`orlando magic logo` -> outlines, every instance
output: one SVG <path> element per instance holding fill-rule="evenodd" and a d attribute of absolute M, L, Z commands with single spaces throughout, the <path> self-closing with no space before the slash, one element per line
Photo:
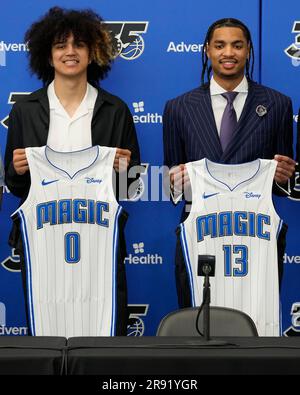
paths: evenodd
<path fill-rule="evenodd" d="M 148 22 L 133 22 L 109 21 L 111 22 L 104 22 L 108 29 L 112 34 L 113 38 L 113 42 L 116 49 L 117 55 L 126 60 L 134 60 L 141 56 L 144 50 L 145 46 L 144 40 L 140 33 L 146 33 L 148 28 Z"/>
<path fill-rule="evenodd" d="M 24 97 L 30 94 L 32 92 L 11 92 L 8 100 L 8 104 L 13 104 Z M 1 123 L 7 130 L 8 126 L 8 121 L 9 117 L 8 115 L 3 119 L 2 118 Z"/>
<path fill-rule="evenodd" d="M 289 180 L 285 188 L 289 194 L 288 198 L 292 200 L 299 201 L 300 201 L 300 167 L 299 162 L 296 166 L 295 172 L 294 174 Z"/>
<path fill-rule="evenodd" d="M 290 313 L 292 317 L 291 321 L 292 325 L 284 331 L 284 336 L 291 337 L 300 336 L 300 302 L 296 302 L 292 304 L 291 311 Z"/>
<path fill-rule="evenodd" d="M 21 269 L 20 264 L 20 256 L 16 254 L 14 247 L 11 251 L 11 255 L 8 256 L 1 262 L 0 263 L 3 267 L 5 269 L 11 272 L 20 272 Z"/>
<path fill-rule="evenodd" d="M 294 60 L 299 61 L 300 61 L 300 21 L 295 21 L 293 26 L 292 33 L 298 33 L 295 38 L 295 42 L 285 49 L 285 53 Z"/>
<path fill-rule="evenodd" d="M 142 163 L 141 165 L 133 167 L 136 169 L 132 169 L 129 171 L 129 176 L 133 176 L 133 178 L 136 174 L 140 174 L 141 177 L 140 177 L 129 186 L 128 191 L 128 199 L 124 199 L 122 200 L 136 201 L 140 200 L 142 197 L 144 193 L 146 188 L 145 183 L 145 179 L 144 181 L 143 176 L 146 176 L 148 171 L 149 165 L 149 163 Z M 135 170 L 136 172 L 135 174 L 131 174 L 132 170 Z"/>
<path fill-rule="evenodd" d="M 146 305 L 140 304 L 137 304 L 133 305 L 128 305 L 129 317 L 127 329 L 127 336 L 133 336 L 138 337 L 143 336 L 145 330 L 145 326 L 144 321 L 140 318 L 141 316 L 145 317 L 147 315 L 148 311 L 149 305 L 145 304 Z"/>

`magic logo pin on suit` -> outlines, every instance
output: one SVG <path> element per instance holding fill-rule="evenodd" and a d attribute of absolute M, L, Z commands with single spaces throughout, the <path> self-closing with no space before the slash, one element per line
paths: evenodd
<path fill-rule="evenodd" d="M 259 117 L 260 117 L 264 116 L 267 112 L 267 108 L 266 107 L 262 105 L 258 105 L 256 108 L 256 112 Z"/>

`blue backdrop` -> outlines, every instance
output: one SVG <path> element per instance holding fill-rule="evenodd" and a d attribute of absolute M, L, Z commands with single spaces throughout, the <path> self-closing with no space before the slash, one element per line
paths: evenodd
<path fill-rule="evenodd" d="M 12 104 L 19 97 L 40 87 L 40 82 L 29 73 L 23 36 L 29 25 L 54 5 L 76 8 L 92 8 L 101 14 L 113 32 L 120 35 L 119 45 L 122 50 L 115 61 L 111 72 L 101 86 L 122 98 L 128 105 L 134 117 L 145 170 L 141 185 L 141 194 L 131 201 L 122 203 L 130 215 L 126 229 L 128 257 L 125 263 L 128 277 L 129 300 L 131 316 L 131 326 L 128 331 L 129 335 L 154 335 L 160 319 L 168 312 L 177 308 L 174 272 L 175 229 L 179 221 L 181 206 L 175 207 L 164 196 L 161 187 L 158 195 L 153 186 L 158 176 L 157 167 L 163 163 L 162 136 L 162 111 L 167 100 L 195 87 L 200 83 L 202 43 L 208 27 L 213 21 L 227 16 L 239 18 L 246 23 L 252 32 L 255 51 L 255 79 L 292 97 L 295 113 L 299 106 L 299 77 L 300 69 L 297 50 L 300 15 L 299 0 L 286 0 L 283 6 L 280 0 L 230 0 L 216 0 L 212 2 L 193 0 L 143 0 L 112 1 L 90 0 L 63 1 L 13 0 L 1 5 L 0 48 L 0 147 L 3 157 L 7 133 L 7 118 Z M 0 334 L 22 335 L 26 333 L 25 315 L 18 256 L 8 247 L 7 240 L 11 224 L 10 215 L 19 203 L 6 188 L 0 219 Z M 281 296 L 283 309 L 283 328 L 293 334 L 300 330 L 300 285 L 300 248 L 297 242 L 300 207 L 298 203 L 297 177 L 291 182 L 292 199 L 276 199 L 276 205 L 281 215 L 289 225 L 288 241 L 285 259 L 285 272 Z M 145 199 L 152 194 L 152 202 Z"/>

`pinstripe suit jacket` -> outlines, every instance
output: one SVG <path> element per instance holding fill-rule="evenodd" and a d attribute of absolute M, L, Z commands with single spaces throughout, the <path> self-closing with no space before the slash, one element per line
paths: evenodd
<path fill-rule="evenodd" d="M 258 158 L 271 159 L 277 154 L 287 155 L 293 159 L 293 117 L 291 99 L 274 90 L 249 81 L 249 87 L 246 101 L 231 142 L 227 146 L 224 153 L 221 147 L 211 103 L 209 84 L 195 89 L 167 102 L 164 113 L 164 164 L 170 167 L 180 164 L 201 159 L 205 157 L 215 162 L 232 164 L 243 163 L 254 160 Z M 191 305 L 189 282 L 179 240 L 177 240 L 176 251 L 175 273 L 178 302 L 180 307 L 186 307 Z M 262 117 L 257 114 L 256 107 L 263 104 L 267 111 Z M 187 214 L 183 208 L 181 222 L 185 219 Z M 283 266 L 279 265 L 280 279 Z"/>
<path fill-rule="evenodd" d="M 258 158 L 271 159 L 277 154 L 287 155 L 293 159 L 293 119 L 292 104 L 290 98 L 276 91 L 253 82 L 249 82 L 248 96 L 232 139 L 223 153 L 221 146 L 212 109 L 210 92 L 208 84 L 195 89 L 167 102 L 164 111 L 163 134 L 164 144 L 164 162 L 168 167 L 201 159 L 205 157 L 215 162 L 236 164 L 251 161 Z M 258 116 L 255 109 L 262 104 L 267 110 L 266 115 Z"/>

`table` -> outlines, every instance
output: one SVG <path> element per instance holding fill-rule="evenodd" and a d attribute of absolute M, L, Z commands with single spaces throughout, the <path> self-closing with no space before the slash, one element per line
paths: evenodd
<path fill-rule="evenodd" d="M 226 338 L 227 345 L 218 346 L 208 344 L 195 337 L 116 337 L 112 338 L 104 337 L 85 338 L 68 338 L 67 374 L 72 375 L 157 375 L 229 375 L 262 374 L 267 375 L 300 374 L 300 337 L 286 338 L 255 337 L 251 338 Z"/>
<path fill-rule="evenodd" d="M 300 337 L 284 338 L 257 337 L 247 338 L 226 338 L 226 344 L 220 345 L 211 344 L 195 337 L 79 337 L 67 339 L 60 337 L 7 337 L 0 337 L 0 375 L 57 375 L 61 374 L 68 375 L 130 376 L 139 375 L 150 376 L 161 375 L 169 376 L 202 375 L 273 375 L 300 374 Z"/>
<path fill-rule="evenodd" d="M 65 349 L 68 341 L 63 337 L 45 337 L 17 336 L 4 336 L 0 338 L 0 375 L 58 375 L 63 372 L 64 364 Z"/>

